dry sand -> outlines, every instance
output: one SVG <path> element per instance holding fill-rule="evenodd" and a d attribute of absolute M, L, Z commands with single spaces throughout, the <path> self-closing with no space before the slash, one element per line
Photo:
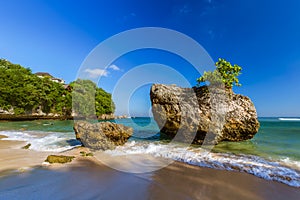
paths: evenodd
<path fill-rule="evenodd" d="M 29 150 L 19 149 L 24 143 L 0 140 L 0 164 L 2 177 L 0 177 L 0 199 L 111 199 L 300 199 L 300 189 L 291 187 L 280 183 L 264 180 L 248 174 L 242 173 L 225 171 L 196 167 L 181 163 L 175 162 L 167 167 L 157 171 L 141 174 L 136 174 L 121 172 L 110 168 L 100 163 L 94 157 L 80 157 L 79 152 L 83 149 L 76 149 L 62 154 L 67 155 L 77 155 L 76 159 L 72 163 L 64 164 L 56 164 L 48 166 L 40 166 L 49 153 L 40 153 Z M 26 170 L 16 170 L 22 168 Z"/>

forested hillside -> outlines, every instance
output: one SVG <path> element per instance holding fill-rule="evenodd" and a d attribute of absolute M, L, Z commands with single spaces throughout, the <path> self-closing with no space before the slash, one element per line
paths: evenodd
<path fill-rule="evenodd" d="M 78 80 L 69 84 L 67 88 L 62 84 L 54 82 L 48 77 L 41 78 L 34 74 L 32 72 L 29 68 L 25 68 L 20 65 L 12 63 L 4 59 L 0 59 L 0 109 L 7 111 L 16 115 L 41 113 L 46 114 L 52 113 L 53 114 L 58 114 L 62 116 L 68 116 L 72 114 L 72 95 L 76 97 L 80 97 L 80 101 L 77 101 L 77 104 L 85 104 L 86 101 L 90 101 L 86 99 L 88 95 L 85 95 L 87 88 L 92 88 L 95 92 L 95 96 L 92 97 L 95 99 L 95 109 L 97 115 L 114 113 L 114 104 L 112 100 L 111 95 L 102 89 L 97 87 L 96 84 L 89 80 Z M 83 88 L 78 92 L 77 90 L 72 94 L 73 87 L 78 85 Z M 83 108 L 80 114 L 91 113 Z"/>

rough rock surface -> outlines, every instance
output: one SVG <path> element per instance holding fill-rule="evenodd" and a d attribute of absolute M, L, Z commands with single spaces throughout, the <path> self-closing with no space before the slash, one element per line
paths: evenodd
<path fill-rule="evenodd" d="M 117 116 L 113 114 L 103 114 L 97 117 L 99 121 L 100 120 L 104 120 L 119 119 L 123 119 L 128 117 L 125 115 Z"/>
<path fill-rule="evenodd" d="M 162 133 L 178 141 L 199 144 L 216 144 L 221 141 L 240 141 L 250 139 L 258 132 L 259 126 L 256 110 L 253 103 L 248 97 L 230 92 L 223 89 L 204 86 L 191 88 L 182 88 L 172 85 L 154 84 L 151 88 L 150 95 L 152 106 L 152 110 L 155 120 L 160 128 Z"/>
<path fill-rule="evenodd" d="M 63 164 L 69 162 L 70 162 L 76 157 L 72 156 L 56 155 L 49 155 L 45 161 L 46 162 L 48 162 L 52 164 L 53 163 L 59 163 Z"/>
<path fill-rule="evenodd" d="M 106 122 L 94 123 L 94 124 L 84 121 L 79 121 L 74 124 L 74 130 L 76 135 L 76 139 L 81 141 L 82 145 L 86 147 L 96 150 L 101 150 L 114 149 L 117 145 L 122 145 L 127 142 L 127 141 L 132 134 L 133 130 L 131 127 L 127 127 L 123 125 L 110 122 Z"/>

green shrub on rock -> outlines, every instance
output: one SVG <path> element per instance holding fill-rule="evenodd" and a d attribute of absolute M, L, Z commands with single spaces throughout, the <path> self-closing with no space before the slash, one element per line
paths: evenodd
<path fill-rule="evenodd" d="M 235 64 L 233 65 L 229 62 L 224 59 L 219 58 L 218 62 L 215 63 L 216 69 L 212 72 L 204 72 L 203 76 L 202 76 L 196 80 L 199 84 L 203 82 L 208 81 L 209 82 L 211 86 L 220 86 L 224 85 L 226 89 L 232 89 L 233 85 L 240 86 L 242 85 L 239 82 L 238 77 L 241 73 L 242 68 L 239 66 Z"/>

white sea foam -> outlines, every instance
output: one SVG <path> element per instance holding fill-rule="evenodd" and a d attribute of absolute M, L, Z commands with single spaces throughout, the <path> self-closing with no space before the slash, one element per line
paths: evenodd
<path fill-rule="evenodd" d="M 114 150 L 109 150 L 105 152 L 111 155 L 116 156 L 132 154 L 149 154 L 158 157 L 168 158 L 193 165 L 225 170 L 245 172 L 268 180 L 272 180 L 296 187 L 300 187 L 300 174 L 298 170 L 287 166 L 299 165 L 300 163 L 286 159 L 277 162 L 264 159 L 257 156 L 247 155 L 237 155 L 225 153 L 219 153 L 207 152 L 199 148 L 186 147 L 182 147 L 174 145 L 167 145 L 150 143 L 134 142 L 134 141 L 118 147 Z"/>
<path fill-rule="evenodd" d="M 278 120 L 285 121 L 300 121 L 300 118 L 278 118 Z"/>
<path fill-rule="evenodd" d="M 200 148 L 185 147 L 181 145 L 168 145 L 155 142 L 151 142 L 131 141 L 122 146 L 117 147 L 115 150 L 108 150 L 104 152 L 113 156 L 133 154 L 147 154 L 159 157 L 168 158 L 193 165 L 225 170 L 245 172 L 268 180 L 272 180 L 296 187 L 300 187 L 300 162 L 292 160 L 289 158 L 283 158 L 277 161 L 272 161 L 256 156 L 240 154 L 238 155 L 226 153 L 219 153 L 207 152 Z M 61 152 L 72 148 L 74 147 L 65 142 L 70 139 L 74 139 L 73 133 L 44 132 L 32 131 L 0 131 L 0 135 L 5 135 L 9 137 L 1 140 L 16 140 L 25 141 L 32 144 L 31 145 L 30 149 L 41 151 L 46 151 Z"/>
<path fill-rule="evenodd" d="M 280 159 L 280 163 L 281 163 L 286 166 L 291 167 L 298 170 L 299 172 L 300 170 L 300 161 L 296 161 L 291 159 L 287 157 L 285 158 Z"/>
<path fill-rule="evenodd" d="M 61 152 L 75 147 L 74 146 L 68 145 L 66 141 L 73 138 L 67 136 L 67 134 L 55 132 L 29 131 L 0 131 L 0 135 L 4 135 L 8 137 L 9 138 L 4 138 L 1 140 L 13 140 L 24 141 L 31 144 L 30 149 L 38 151 L 40 151 Z"/>

